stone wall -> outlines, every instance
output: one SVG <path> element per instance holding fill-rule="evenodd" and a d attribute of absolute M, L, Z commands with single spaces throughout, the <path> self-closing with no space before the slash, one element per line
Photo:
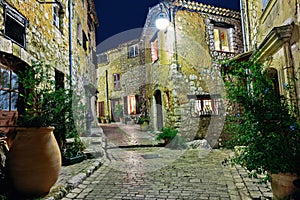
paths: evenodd
<path fill-rule="evenodd" d="M 294 0 L 289 1 L 279 0 L 277 1 L 273 0 L 269 0 L 266 6 L 263 8 L 262 2 L 258 0 L 252 0 L 247 3 L 243 1 L 244 14 L 246 31 L 246 41 L 248 42 L 249 46 L 248 50 L 255 50 L 256 48 L 260 49 L 260 53 L 263 54 L 260 61 L 265 61 L 265 67 L 276 69 L 278 74 L 279 89 L 281 93 L 287 95 L 284 85 L 289 84 L 294 84 L 296 88 L 295 93 L 297 99 L 295 103 L 298 104 L 298 109 L 300 109 L 300 94 L 299 81 L 295 81 L 294 83 L 289 83 L 289 77 L 294 76 L 299 79 L 300 54 L 299 29 L 300 16 L 299 13 L 300 9 L 300 5 L 298 1 Z M 291 25 L 291 31 L 287 30 L 286 25 Z M 272 33 L 275 36 L 270 37 Z M 273 40 L 273 43 L 269 42 Z"/>
<path fill-rule="evenodd" d="M 180 9 L 176 10 L 176 4 L 175 7 L 176 13 L 174 17 L 175 23 L 175 33 L 174 30 L 174 22 L 166 31 L 162 31 L 157 34 L 159 42 L 159 59 L 156 63 L 151 63 L 151 54 L 149 42 L 156 32 L 151 28 L 157 12 L 158 7 L 153 7 L 149 11 L 145 27 L 149 29 L 148 32 L 144 32 L 145 47 L 149 48 L 145 50 L 145 54 L 147 70 L 147 78 L 149 85 L 147 88 L 147 107 L 151 115 L 152 120 L 151 125 L 154 130 L 158 130 L 155 124 L 158 119 L 156 115 L 154 96 L 157 90 L 162 92 L 162 112 L 163 126 L 171 126 L 179 129 L 181 135 L 184 135 L 189 140 L 207 137 L 212 141 L 217 140 L 221 132 L 224 120 L 224 115 L 199 118 L 192 115 L 193 104 L 197 95 L 223 94 L 223 87 L 218 60 L 226 58 L 231 58 L 243 51 L 242 33 L 239 13 L 234 11 L 225 10 L 225 14 L 219 11 L 219 15 L 212 11 L 221 9 L 193 2 L 189 2 L 180 1 L 178 5 Z M 213 31 L 215 22 L 222 22 L 230 25 L 234 28 L 232 39 L 233 52 L 222 52 L 214 50 L 214 38 Z M 189 9 L 183 9 L 186 5 Z M 173 60 L 175 56 L 178 60 Z M 189 97 L 194 96 L 194 98 Z"/>
<path fill-rule="evenodd" d="M 72 39 L 70 42 L 69 27 L 69 12 L 67 0 L 57 1 L 52 1 L 55 3 L 40 3 L 35 0 L 20 1 L 12 0 L 0 0 L 0 65 L 12 70 L 17 74 L 23 70 L 25 66 L 30 66 L 33 59 L 43 61 L 63 73 L 66 77 L 70 75 L 70 55 L 69 48 L 72 43 L 72 75 L 73 87 L 77 93 L 83 94 L 81 100 L 91 108 L 91 103 L 89 97 L 85 97 L 86 90 L 86 86 L 90 85 L 95 86 L 96 77 L 94 57 L 96 48 L 95 31 L 98 24 L 98 20 L 95 12 L 94 1 L 73 0 L 74 5 L 72 11 L 73 19 L 71 24 L 72 28 Z M 5 14 L 5 9 L 9 9 L 17 19 L 24 19 L 25 39 L 24 45 L 17 42 L 6 34 L 4 14 Z M 59 10 L 56 14 L 57 24 L 54 23 L 54 17 L 53 12 L 55 6 Z M 65 86 L 69 87 L 69 82 L 66 78 L 64 81 Z M 14 27 L 14 30 L 17 34 L 17 27 Z M 77 26 L 80 24 L 82 25 L 81 29 Z M 86 35 L 85 39 L 82 35 Z"/>
<path fill-rule="evenodd" d="M 105 115 L 109 115 L 112 109 L 113 110 L 111 102 L 107 102 L 106 86 L 108 87 L 108 99 L 117 100 L 123 105 L 123 110 L 127 109 L 126 104 L 124 101 L 124 97 L 131 95 L 135 95 L 144 96 L 145 78 L 145 65 L 142 65 L 141 59 L 141 55 L 142 49 L 140 49 L 140 44 L 138 39 L 121 44 L 117 47 L 113 49 L 107 51 L 103 53 L 107 56 L 109 62 L 99 63 L 97 73 L 98 81 L 98 102 L 104 102 L 105 106 Z M 121 86 L 120 90 L 114 90 L 114 85 L 113 74 L 121 74 Z M 131 45 L 138 45 L 139 51 L 138 56 L 130 57 L 128 52 Z M 106 85 L 106 70 L 107 72 L 107 86 Z M 107 107 L 107 103 L 110 105 Z"/>

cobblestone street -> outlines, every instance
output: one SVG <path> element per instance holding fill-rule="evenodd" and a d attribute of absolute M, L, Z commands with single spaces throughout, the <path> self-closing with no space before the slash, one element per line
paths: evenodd
<path fill-rule="evenodd" d="M 258 184 L 258 180 L 248 178 L 245 170 L 239 167 L 233 166 L 223 166 L 222 161 L 231 153 L 226 150 L 207 150 L 203 149 L 183 150 L 172 150 L 160 147 L 135 148 L 115 148 L 106 149 L 106 157 L 103 165 L 74 189 L 65 196 L 64 200 L 73 199 L 174 199 L 272 199 L 272 193 L 269 184 Z"/>

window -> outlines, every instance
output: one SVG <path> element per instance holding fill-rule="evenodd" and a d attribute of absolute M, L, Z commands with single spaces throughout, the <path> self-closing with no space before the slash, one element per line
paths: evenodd
<path fill-rule="evenodd" d="M 188 98 L 193 99 L 194 99 L 191 109 L 191 113 L 193 117 L 202 117 L 207 116 L 218 115 L 220 114 L 221 102 L 220 95 L 188 95 Z"/>
<path fill-rule="evenodd" d="M 129 47 L 129 52 L 128 53 L 130 54 L 128 54 L 130 58 L 138 56 L 139 52 L 138 45 L 136 44 Z"/>
<path fill-rule="evenodd" d="M 102 63 L 107 63 L 108 61 L 107 55 L 105 53 L 97 55 L 97 61 L 99 64 Z"/>
<path fill-rule="evenodd" d="M 16 74 L 11 70 L 2 68 L 0 68 L 0 110 L 11 111 L 16 111 L 17 109 L 18 93 L 18 78 Z"/>
<path fill-rule="evenodd" d="M 131 115 L 135 115 L 136 113 L 136 99 L 135 95 L 131 95 L 127 97 L 128 103 L 128 113 Z"/>
<path fill-rule="evenodd" d="M 262 0 L 262 9 L 265 9 L 269 1 L 270 0 Z"/>
<path fill-rule="evenodd" d="M 120 90 L 121 88 L 120 78 L 120 74 L 113 74 L 114 80 L 114 90 Z"/>
<path fill-rule="evenodd" d="M 157 61 L 159 57 L 158 56 L 159 52 L 158 47 L 158 41 L 157 37 L 152 41 L 151 42 L 151 53 L 152 63 L 156 62 Z"/>
<path fill-rule="evenodd" d="M 19 13 L 8 5 L 4 4 L 5 13 L 4 15 L 5 19 L 4 26 L 4 35 L 10 39 L 14 42 L 21 46 L 25 48 L 26 40 L 26 27 L 27 21 L 25 17 L 24 17 Z"/>
<path fill-rule="evenodd" d="M 216 51 L 233 52 L 232 41 L 232 33 L 233 29 L 231 28 L 221 27 L 215 26 L 214 29 L 214 39 L 215 49 Z"/>
<path fill-rule="evenodd" d="M 59 28 L 60 26 L 59 10 L 59 7 L 56 5 L 54 5 L 53 8 L 53 24 L 57 27 Z"/>
<path fill-rule="evenodd" d="M 83 35 L 82 26 L 79 22 L 77 25 L 77 40 L 80 45 L 82 42 Z"/>
<path fill-rule="evenodd" d="M 55 88 L 58 89 L 63 89 L 64 87 L 64 73 L 60 72 L 59 70 L 55 69 Z"/>

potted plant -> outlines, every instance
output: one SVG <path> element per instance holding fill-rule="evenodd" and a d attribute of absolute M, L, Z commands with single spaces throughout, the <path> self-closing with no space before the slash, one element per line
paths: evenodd
<path fill-rule="evenodd" d="M 51 67 L 41 62 L 34 62 L 19 74 L 19 84 L 20 86 L 19 103 L 22 102 L 23 107 L 19 111 L 18 125 L 16 137 L 13 142 L 8 153 L 7 159 L 8 171 L 14 187 L 19 193 L 28 196 L 38 196 L 48 193 L 58 178 L 61 167 L 61 156 L 58 144 L 53 133 L 54 128 L 52 124 L 55 118 L 59 116 L 64 106 L 63 99 L 65 92 L 61 89 L 55 89 L 55 81 Z"/>
<path fill-rule="evenodd" d="M 248 61 L 238 62 L 232 61 L 227 61 L 224 66 L 223 75 L 228 100 L 231 108 L 237 107 L 236 111 L 226 117 L 231 120 L 226 129 L 232 134 L 229 143 L 232 148 L 240 146 L 231 160 L 235 163 L 239 164 L 247 169 L 252 175 L 256 176 L 267 172 L 267 177 L 271 182 L 274 199 L 283 199 L 291 196 L 295 188 L 292 182 L 299 176 L 300 164 L 300 131 L 297 108 L 293 105 L 293 99 L 279 94 L 276 83 L 275 77 L 270 75 L 263 65 L 253 58 Z M 284 85 L 286 94 L 291 95 L 293 91 L 292 80 L 289 84 Z M 277 191 L 282 189 L 284 191 Z M 280 187 L 284 185 L 284 188 Z"/>
<path fill-rule="evenodd" d="M 144 131 L 148 130 L 148 129 L 150 118 L 149 116 L 148 116 L 143 115 L 139 116 L 138 120 L 138 124 L 140 124 L 140 127 L 142 131 Z"/>
<path fill-rule="evenodd" d="M 106 117 L 104 116 L 100 116 L 99 119 L 101 123 L 106 123 Z"/>
<path fill-rule="evenodd" d="M 67 140 L 67 142 L 64 148 L 63 147 L 62 158 L 62 164 L 65 165 L 69 165 L 83 161 L 85 158 L 83 151 L 84 151 L 86 147 L 85 146 L 83 142 L 81 141 L 79 137 L 74 137 L 74 138 Z"/>
<path fill-rule="evenodd" d="M 178 130 L 176 129 L 174 129 L 170 127 L 163 127 L 160 133 L 157 135 L 156 140 L 164 140 L 164 145 L 168 145 L 173 138 L 178 134 Z"/>
<path fill-rule="evenodd" d="M 121 104 L 117 104 L 115 107 L 115 116 L 119 119 L 121 123 L 124 123 L 123 112 L 123 105 Z"/>

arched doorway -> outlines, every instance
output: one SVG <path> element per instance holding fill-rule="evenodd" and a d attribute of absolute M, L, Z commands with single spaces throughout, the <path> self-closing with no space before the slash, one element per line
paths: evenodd
<path fill-rule="evenodd" d="M 161 92 L 162 91 L 159 90 L 155 91 L 154 95 L 155 105 L 154 104 L 155 113 L 154 111 L 155 117 L 155 126 L 156 130 L 160 131 L 162 129 L 163 125 L 163 120 L 162 103 L 162 99 Z"/>

